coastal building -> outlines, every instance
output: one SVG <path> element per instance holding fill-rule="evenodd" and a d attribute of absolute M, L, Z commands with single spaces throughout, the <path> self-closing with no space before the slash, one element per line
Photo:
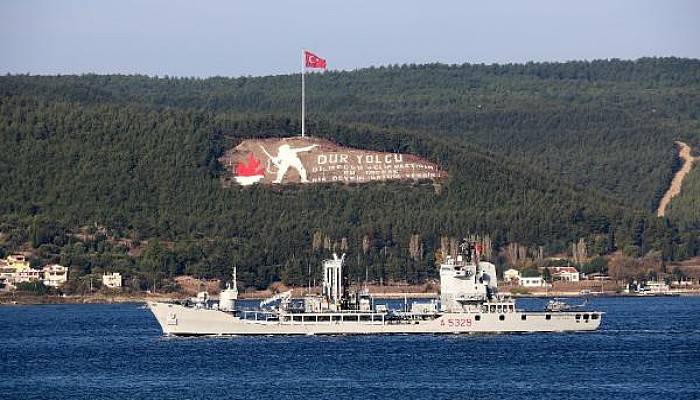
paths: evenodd
<path fill-rule="evenodd" d="M 579 282 L 580 276 L 578 271 L 575 267 L 569 266 L 564 267 L 547 267 L 548 271 L 554 280 L 566 281 L 571 282 Z"/>
<path fill-rule="evenodd" d="M 624 291 L 626 293 L 644 294 L 657 295 L 661 295 L 670 293 L 670 287 L 662 281 L 645 281 L 639 282 L 635 280 L 631 283 L 627 285 Z"/>
<path fill-rule="evenodd" d="M 57 264 L 51 264 L 43 267 L 43 282 L 45 286 L 54 287 L 56 288 L 64 284 L 68 279 L 68 268 L 64 266 Z"/>
<path fill-rule="evenodd" d="M 15 278 L 15 269 L 10 267 L 5 259 L 0 259 L 0 284 L 6 287 L 13 285 Z"/>
<path fill-rule="evenodd" d="M 13 254 L 8 256 L 5 260 L 8 267 L 13 268 L 16 272 L 20 272 L 26 269 L 30 268 L 30 264 L 24 255 L 20 254 Z"/>
<path fill-rule="evenodd" d="M 589 280 L 602 281 L 608 281 L 611 279 L 610 278 L 607 274 L 599 273 L 592 273 L 587 275 L 587 279 Z"/>
<path fill-rule="evenodd" d="M 684 277 L 682 277 L 682 278 L 674 280 L 670 283 L 674 286 L 692 286 L 696 285 L 696 280 L 692 278 Z"/>
<path fill-rule="evenodd" d="M 545 287 L 546 283 L 544 279 L 541 277 L 521 277 L 519 281 L 521 286 L 526 287 Z"/>
<path fill-rule="evenodd" d="M 13 254 L 0 261 L 0 283 L 4 284 L 8 289 L 13 289 L 16 283 L 31 282 L 41 281 L 44 285 L 52 287 L 59 287 L 67 281 L 68 277 L 68 268 L 58 264 L 53 264 L 47 265 L 42 268 L 32 268 L 24 255 L 18 254 Z"/>
<path fill-rule="evenodd" d="M 34 282 L 42 280 L 43 275 L 43 271 L 40 269 L 30 268 L 24 269 L 19 272 L 15 273 L 15 283 Z"/>
<path fill-rule="evenodd" d="M 104 273 L 102 279 L 103 286 L 110 288 L 121 288 L 122 286 L 122 277 L 120 273 Z"/>
<path fill-rule="evenodd" d="M 11 254 L 4 259 L 0 264 L 0 281 L 9 289 L 14 288 L 15 283 L 19 283 L 20 275 L 22 275 L 22 279 L 28 279 L 34 273 L 29 273 L 21 274 L 30 269 L 30 264 L 24 255 L 20 254 Z"/>
<path fill-rule="evenodd" d="M 506 270 L 503 275 L 504 279 L 505 282 L 509 282 L 516 283 L 520 280 L 520 271 L 511 268 L 511 269 Z"/>
<path fill-rule="evenodd" d="M 670 287 L 662 281 L 648 281 L 643 284 L 643 291 L 649 293 L 656 294 L 669 293 Z"/>

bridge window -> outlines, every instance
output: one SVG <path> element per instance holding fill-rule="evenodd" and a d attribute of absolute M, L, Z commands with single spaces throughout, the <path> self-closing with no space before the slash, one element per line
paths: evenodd
<path fill-rule="evenodd" d="M 500 321 L 504 321 L 505 319 L 505 315 L 500 315 L 499 318 Z"/>
<path fill-rule="evenodd" d="M 548 314 L 545 316 L 546 320 L 551 320 L 551 316 L 552 315 Z"/>
<path fill-rule="evenodd" d="M 592 313 L 591 318 L 595 320 L 596 319 L 598 319 L 598 314 L 593 314 Z"/>
<path fill-rule="evenodd" d="M 527 320 L 527 315 L 522 315 L 521 318 L 522 321 Z"/>

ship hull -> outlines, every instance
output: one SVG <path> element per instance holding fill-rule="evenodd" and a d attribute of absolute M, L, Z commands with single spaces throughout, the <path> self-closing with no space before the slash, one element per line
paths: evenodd
<path fill-rule="evenodd" d="M 208 309 L 200 309 L 174 304 L 158 302 L 149 302 L 148 306 L 161 326 L 165 335 L 176 336 L 210 335 L 214 336 L 235 335 L 359 335 L 382 334 L 461 334 L 484 333 L 515 333 L 585 331 L 594 331 L 601 325 L 602 312 L 529 312 L 521 311 L 501 313 L 444 313 L 424 319 L 397 321 L 381 319 L 374 321 L 362 321 L 350 314 L 345 315 L 342 321 L 270 321 L 243 319 L 226 312 Z"/>

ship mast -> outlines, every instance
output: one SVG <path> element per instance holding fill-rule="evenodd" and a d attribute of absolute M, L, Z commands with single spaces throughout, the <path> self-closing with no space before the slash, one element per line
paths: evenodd
<path fill-rule="evenodd" d="M 234 265 L 233 269 L 231 287 L 231 289 L 235 294 L 237 298 L 238 293 L 237 286 L 237 267 L 235 266 Z"/>

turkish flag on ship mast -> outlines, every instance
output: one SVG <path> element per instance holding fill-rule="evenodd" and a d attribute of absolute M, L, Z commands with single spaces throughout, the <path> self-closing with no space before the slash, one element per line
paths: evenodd
<path fill-rule="evenodd" d="M 302 48 L 302 63 L 301 78 L 302 76 L 301 84 L 302 91 L 301 124 L 301 136 L 304 137 L 305 135 L 305 82 L 304 75 L 305 77 L 306 68 L 327 69 L 327 65 L 326 60 L 319 57 L 313 53 Z"/>

